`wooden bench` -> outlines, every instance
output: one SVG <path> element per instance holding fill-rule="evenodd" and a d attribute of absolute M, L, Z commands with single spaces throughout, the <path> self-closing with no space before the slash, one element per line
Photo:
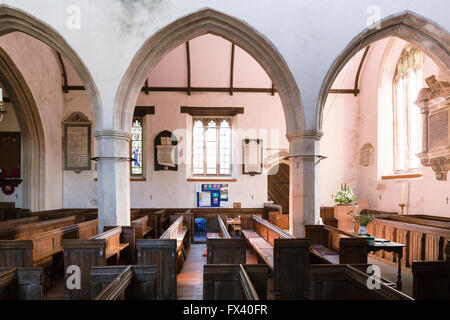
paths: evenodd
<path fill-rule="evenodd" d="M 267 278 L 268 268 L 264 265 L 222 264 L 211 265 L 206 264 L 203 270 L 203 300 L 265 300 L 267 297 Z"/>
<path fill-rule="evenodd" d="M 44 272 L 42 268 L 0 268 L 0 300 L 43 300 L 43 284 Z"/>
<path fill-rule="evenodd" d="M 90 281 L 90 268 L 93 266 L 103 266 L 116 264 L 122 261 L 121 257 L 129 258 L 132 255 L 124 249 L 134 246 L 135 236 L 134 231 L 134 227 L 128 226 L 118 226 L 83 240 L 72 239 L 63 241 L 62 245 L 64 249 L 64 267 L 66 279 L 70 276 L 67 272 L 69 266 L 75 265 L 79 267 L 81 272 L 81 288 L 68 289 L 66 284 L 65 295 L 65 299 L 90 299 L 90 293 L 89 285 Z"/>
<path fill-rule="evenodd" d="M 412 261 L 413 285 L 413 298 L 419 300 L 450 300 L 450 243 L 448 243 L 445 250 L 446 260 L 432 261 Z"/>
<path fill-rule="evenodd" d="M 184 217 L 180 216 L 176 221 L 172 223 L 168 229 L 163 233 L 159 239 L 145 239 L 137 240 L 137 259 L 139 265 L 154 265 L 158 266 L 158 277 L 159 287 L 158 298 L 163 299 L 177 299 L 177 289 L 176 276 L 180 266 L 180 259 L 183 259 L 182 255 L 182 251 L 184 239 L 188 230 L 183 228 L 183 223 Z"/>
<path fill-rule="evenodd" d="M 207 264 L 246 264 L 246 255 L 247 243 L 245 239 L 237 239 L 231 238 L 227 229 L 220 215 L 217 215 L 218 228 L 218 232 L 219 238 L 214 237 L 207 237 Z"/>
<path fill-rule="evenodd" d="M 20 225 L 15 225 L 7 227 L 0 229 L 0 240 L 12 240 L 16 239 L 29 237 L 37 234 L 51 230 L 57 229 L 65 226 L 74 225 L 76 221 L 75 217 L 68 217 L 64 218 L 47 221 L 36 222 Z"/>
<path fill-rule="evenodd" d="M 168 214 L 165 209 L 154 211 L 150 211 L 150 209 L 131 209 L 131 220 L 135 220 L 148 215 L 148 225 L 152 227 L 155 239 L 159 238 L 167 227 L 170 219 Z"/>
<path fill-rule="evenodd" d="M 136 239 L 145 239 L 154 228 L 155 227 L 149 226 L 149 219 L 148 215 L 146 215 L 142 217 L 131 221 L 131 227 L 132 225 L 135 229 L 135 233 Z"/>
<path fill-rule="evenodd" d="M 368 243 L 367 239 L 363 238 L 327 225 L 305 225 L 305 237 L 311 239 L 311 245 L 310 249 L 311 255 L 311 263 L 347 264 L 363 264 L 367 263 L 368 247 Z"/>
<path fill-rule="evenodd" d="M 311 265 L 311 300 L 412 300 L 412 298 L 374 278 L 369 280 L 369 275 L 358 269 L 354 266 L 346 264 L 330 265 L 325 265 Z M 372 289 L 368 288 L 368 283 L 373 285 Z"/>
<path fill-rule="evenodd" d="M 273 273 L 274 281 L 274 295 L 275 299 L 307 299 L 309 295 L 309 252 L 310 240 L 295 238 L 267 221 L 257 216 L 252 216 L 252 229 L 243 230 L 243 234 L 252 248 L 256 253 L 259 259 L 265 263 Z"/>
<path fill-rule="evenodd" d="M 32 212 L 30 216 L 36 216 L 42 221 L 48 220 L 52 220 L 67 217 L 75 217 L 77 223 L 86 222 L 84 221 L 94 220 L 98 218 L 98 209 L 55 209 L 57 210 L 52 210 L 36 212 Z"/>
<path fill-rule="evenodd" d="M 29 217 L 16 219 L 12 219 L 3 221 L 0 221 L 0 230 L 14 226 L 27 224 L 34 223 L 38 222 L 39 218 L 39 217 L 35 216 L 37 217 Z"/>
<path fill-rule="evenodd" d="M 63 251 L 62 242 L 65 239 L 83 239 L 93 234 L 97 233 L 97 220 L 91 221 L 64 227 L 36 234 L 22 239 L 14 240 L 0 240 L 0 267 L 29 267 L 45 265 L 52 261 L 53 256 Z"/>
<path fill-rule="evenodd" d="M 157 266 L 134 266 L 130 265 L 127 266 L 91 267 L 91 296 L 93 300 L 153 300 L 157 299 Z"/>

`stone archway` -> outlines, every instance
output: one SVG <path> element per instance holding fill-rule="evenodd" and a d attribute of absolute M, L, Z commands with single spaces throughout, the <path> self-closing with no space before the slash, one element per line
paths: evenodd
<path fill-rule="evenodd" d="M 0 36 L 16 31 L 24 33 L 41 41 L 65 56 L 70 62 L 78 74 L 83 83 L 90 100 L 93 109 L 94 119 L 96 124 L 101 127 L 100 107 L 101 103 L 97 88 L 89 71 L 78 55 L 69 45 L 59 33 L 50 26 L 23 11 L 1 4 L 0 7 Z"/>
<path fill-rule="evenodd" d="M 322 118 L 326 100 L 331 86 L 341 70 L 352 57 L 361 49 L 374 42 L 384 38 L 394 36 L 410 42 L 416 47 L 423 51 L 443 70 L 450 70 L 450 34 L 445 30 L 436 24 L 410 11 L 405 11 L 398 14 L 390 16 L 380 22 L 380 28 L 374 29 L 365 29 L 352 40 L 335 60 L 324 80 L 319 95 L 317 110 L 317 126 L 318 130 L 322 130 Z"/>
<path fill-rule="evenodd" d="M 242 21 L 211 9 L 204 9 L 179 19 L 157 32 L 145 42 L 136 54 L 122 79 L 116 98 L 114 113 L 114 127 L 128 133 L 131 129 L 132 116 L 137 98 L 148 73 L 162 58 L 167 53 L 187 40 L 209 33 L 220 36 L 236 44 L 246 51 L 261 65 L 272 80 L 277 89 L 284 109 L 287 131 L 291 132 L 304 129 L 304 115 L 300 98 L 300 93 L 295 80 L 285 61 L 275 47 L 263 36 L 246 23 Z"/>
<path fill-rule="evenodd" d="M 12 60 L 4 50 L 0 47 L 0 73 L 2 77 L 2 83 L 9 95 L 11 100 L 15 107 L 15 112 L 21 129 L 22 147 L 22 170 L 21 174 L 23 178 L 23 207 L 34 211 L 44 209 L 45 203 L 45 146 L 44 133 L 37 106 L 30 90 L 25 80 Z"/>

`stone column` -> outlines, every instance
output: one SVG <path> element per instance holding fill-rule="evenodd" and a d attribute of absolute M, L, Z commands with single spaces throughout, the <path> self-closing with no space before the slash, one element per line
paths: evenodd
<path fill-rule="evenodd" d="M 103 226 L 130 226 L 130 177 L 129 160 L 130 156 L 129 152 L 130 134 L 124 132 L 103 130 L 104 131 L 96 131 L 94 135 L 97 141 L 98 157 L 97 165 L 98 175 L 98 208 L 99 232 L 103 232 Z"/>
<path fill-rule="evenodd" d="M 290 178 L 289 211 L 289 219 L 290 233 L 298 238 L 304 237 L 304 225 L 309 224 L 317 224 L 320 218 L 319 179 L 319 164 L 320 158 L 316 156 L 319 154 L 319 140 L 322 135 L 321 132 L 311 131 L 296 131 L 286 134 L 290 144 Z"/>

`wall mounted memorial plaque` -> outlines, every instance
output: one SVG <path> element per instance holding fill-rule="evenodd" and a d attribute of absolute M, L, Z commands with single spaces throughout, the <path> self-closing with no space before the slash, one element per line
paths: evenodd
<path fill-rule="evenodd" d="M 155 148 L 154 150 L 155 158 L 154 160 L 155 164 L 155 171 L 165 170 L 178 171 L 178 160 L 177 149 L 178 141 L 176 137 L 169 131 L 161 131 L 155 138 L 154 144 Z"/>
<path fill-rule="evenodd" d="M 422 150 L 418 155 L 423 166 L 430 166 L 435 173 L 437 180 L 443 181 L 447 180 L 447 173 L 450 169 L 450 128 L 449 124 L 450 102 L 450 83 L 446 81 L 438 81 L 434 75 L 425 79 L 428 87 L 420 90 L 415 104 L 421 109 L 423 131 Z"/>
<path fill-rule="evenodd" d="M 248 174 L 253 175 L 262 173 L 263 143 L 263 139 L 243 139 L 243 174 Z"/>
<path fill-rule="evenodd" d="M 367 166 L 373 163 L 373 153 L 374 147 L 369 143 L 367 143 L 361 148 L 360 153 L 360 165 L 363 166 Z"/>
<path fill-rule="evenodd" d="M 73 171 L 91 170 L 91 123 L 85 115 L 80 112 L 74 112 L 64 122 L 64 139 L 63 144 L 64 152 L 64 170 L 75 170 Z"/>

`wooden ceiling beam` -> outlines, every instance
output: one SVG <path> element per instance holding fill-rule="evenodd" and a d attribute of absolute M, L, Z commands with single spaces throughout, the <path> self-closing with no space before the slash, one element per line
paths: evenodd
<path fill-rule="evenodd" d="M 191 67 L 190 52 L 190 48 L 189 41 L 186 41 L 186 47 L 187 65 L 187 94 L 190 95 L 191 95 Z"/>
<path fill-rule="evenodd" d="M 360 73 L 364 62 L 369 50 L 370 46 L 369 44 L 365 49 L 365 50 L 361 59 L 360 62 L 355 78 L 354 89 L 354 96 L 358 96 L 357 95 L 359 92 L 358 85 Z"/>
<path fill-rule="evenodd" d="M 236 44 L 232 43 L 231 52 L 231 57 L 230 74 L 230 95 L 233 95 L 233 85 L 234 71 L 234 67 L 235 49 L 235 45 Z"/>
<path fill-rule="evenodd" d="M 67 74 L 63 60 L 61 55 L 59 52 L 55 50 L 63 75 L 63 84 L 62 88 L 64 93 L 68 93 L 69 91 L 68 81 Z"/>

